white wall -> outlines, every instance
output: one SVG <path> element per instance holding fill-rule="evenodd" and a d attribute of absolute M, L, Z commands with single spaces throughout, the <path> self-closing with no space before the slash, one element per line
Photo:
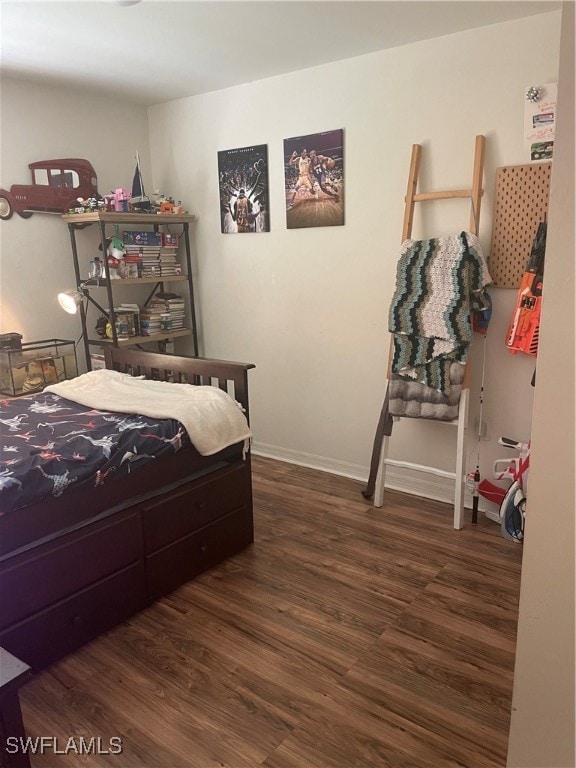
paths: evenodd
<path fill-rule="evenodd" d="M 99 193 L 104 194 L 117 187 L 131 187 L 136 149 L 140 152 L 144 172 L 150 174 L 147 113 L 144 108 L 88 95 L 84 92 L 45 87 L 3 78 L 0 99 L 1 110 L 0 187 L 9 189 L 12 184 L 30 183 L 31 175 L 28 164 L 35 161 L 59 158 L 77 157 L 89 160 L 97 172 Z M 52 338 L 78 339 L 81 332 L 79 317 L 68 315 L 59 308 L 56 297 L 59 291 L 75 287 L 72 258 L 68 228 L 58 215 L 37 213 L 27 220 L 15 214 L 11 219 L 0 223 L 0 332 L 16 331 L 24 335 L 24 342 Z M 92 247 L 91 257 L 98 254 L 99 234 L 94 226 L 82 233 L 82 240 Z M 77 349 L 79 365 L 84 364 L 84 351 L 81 344 Z M 92 308 L 89 315 L 90 326 L 98 317 Z"/>
<path fill-rule="evenodd" d="M 558 122 L 552 175 L 543 308 L 533 424 L 533 449 L 523 561 L 515 677 L 508 760 L 508 766 L 516 768 L 572 768 L 575 764 L 575 556 L 574 484 L 575 452 L 575 265 L 574 40 L 575 4 L 565 2 L 563 13 Z"/>
<path fill-rule="evenodd" d="M 486 134 L 485 192 L 480 233 L 486 254 L 490 247 L 495 171 L 499 165 L 524 163 L 523 122 L 526 86 L 557 81 L 560 12 L 553 13 L 440 38 L 158 106 L 149 110 L 154 185 L 180 199 L 197 215 L 196 237 L 203 348 L 206 355 L 254 362 L 257 367 L 251 374 L 252 419 L 257 451 L 365 478 L 383 394 L 388 353 L 387 313 L 393 289 L 412 143 L 423 143 L 422 190 L 470 186 L 475 134 Z M 345 129 L 346 223 L 344 227 L 291 230 L 285 229 L 282 138 L 339 128 Z M 481 443 L 483 475 L 490 473 L 492 459 L 508 455 L 494 441 L 502 434 L 525 440 L 530 436 L 533 359 L 522 355 L 511 357 L 503 345 L 516 291 L 494 290 L 494 314 L 488 338 L 484 413 L 492 441 Z M 271 233 L 241 237 L 219 234 L 217 151 L 261 143 L 268 144 L 271 203 Z M 452 470 L 455 436 L 445 425 L 403 422 L 395 427 L 390 457 L 431 464 Z M 469 226 L 468 203 L 455 201 L 435 204 L 415 219 L 414 236 L 432 236 Z M 473 351 L 472 422 L 478 406 L 482 343 L 478 336 Z"/>

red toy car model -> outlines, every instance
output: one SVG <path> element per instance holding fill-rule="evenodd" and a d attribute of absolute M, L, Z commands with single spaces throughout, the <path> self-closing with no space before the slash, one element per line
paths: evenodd
<path fill-rule="evenodd" d="M 14 211 L 26 219 L 37 211 L 62 214 L 75 207 L 78 198 L 87 199 L 97 195 L 97 175 L 90 162 L 84 159 L 68 158 L 34 162 L 29 165 L 32 175 L 32 184 L 12 185 L 9 192 L 0 188 L 0 219 L 10 219 Z"/>

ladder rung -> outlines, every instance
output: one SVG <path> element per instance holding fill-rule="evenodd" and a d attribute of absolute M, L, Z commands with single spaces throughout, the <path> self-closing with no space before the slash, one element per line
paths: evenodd
<path fill-rule="evenodd" d="M 412 199 L 416 202 L 431 200 L 455 198 L 472 198 L 472 190 L 451 190 L 447 191 L 430 193 L 419 193 L 414 195 Z"/>

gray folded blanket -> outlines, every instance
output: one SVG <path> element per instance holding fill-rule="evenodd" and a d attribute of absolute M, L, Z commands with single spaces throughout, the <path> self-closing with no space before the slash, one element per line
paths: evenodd
<path fill-rule="evenodd" d="M 391 416 L 432 419 L 446 421 L 452 421 L 458 419 L 459 403 L 465 369 L 463 364 L 453 362 L 449 369 L 450 391 L 448 395 L 410 378 L 393 373 L 389 382 L 389 412 Z"/>

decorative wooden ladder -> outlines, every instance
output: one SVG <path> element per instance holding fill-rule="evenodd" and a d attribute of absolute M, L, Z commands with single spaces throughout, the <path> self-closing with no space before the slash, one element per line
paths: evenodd
<path fill-rule="evenodd" d="M 482 182 L 484 162 L 485 139 L 483 135 L 476 135 L 472 185 L 470 189 L 417 193 L 422 147 L 418 144 L 413 144 L 406 197 L 402 236 L 402 241 L 411 238 L 415 203 L 444 199 L 465 198 L 471 199 L 471 208 L 469 230 L 472 234 L 478 235 L 482 193 Z M 457 419 L 447 423 L 457 427 L 456 464 L 454 472 L 436 471 L 454 480 L 454 529 L 462 529 L 464 521 L 464 465 L 465 451 L 464 440 L 468 414 L 470 365 L 467 365 L 459 404 L 459 414 Z M 362 493 L 367 498 L 373 498 L 374 507 L 383 507 L 384 489 L 386 468 L 389 438 L 388 391 L 386 395 L 375 436 L 367 488 Z M 391 339 L 387 378 L 387 387 L 391 376 L 392 347 L 393 343 Z M 429 467 L 419 467 L 415 464 L 415 468 L 432 471 Z"/>

